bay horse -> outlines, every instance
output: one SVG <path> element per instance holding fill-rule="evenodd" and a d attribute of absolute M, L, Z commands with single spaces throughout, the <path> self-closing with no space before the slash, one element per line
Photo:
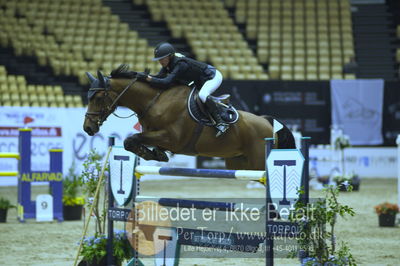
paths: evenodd
<path fill-rule="evenodd" d="M 91 82 L 91 86 L 88 92 L 88 107 L 85 117 L 83 128 L 88 135 L 92 136 L 98 132 L 102 124 L 117 106 L 124 106 L 135 112 L 142 126 L 143 132 L 131 135 L 123 141 L 126 150 L 130 151 L 147 160 L 168 161 L 167 151 L 178 154 L 195 155 L 210 157 L 221 157 L 225 159 L 226 168 L 234 170 L 265 170 L 265 138 L 273 137 L 272 117 L 259 116 L 243 111 L 238 111 L 240 116 L 237 122 L 231 126 L 221 137 L 215 137 L 215 128 L 206 126 L 198 133 L 198 125 L 189 115 L 187 108 L 187 99 L 191 89 L 184 85 L 177 85 L 167 89 L 156 88 L 145 82 L 136 80 L 137 72 L 129 71 L 128 65 L 121 65 L 116 69 L 112 71 L 110 77 L 104 77 L 101 71 L 97 71 L 97 79 L 90 73 L 86 73 Z M 274 148 L 295 148 L 294 137 L 285 125 L 277 134 Z M 148 147 L 154 147 L 151 151 Z"/>

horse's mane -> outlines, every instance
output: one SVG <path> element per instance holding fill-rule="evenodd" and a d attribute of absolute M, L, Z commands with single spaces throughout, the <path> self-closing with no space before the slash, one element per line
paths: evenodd
<path fill-rule="evenodd" d="M 111 71 L 110 78 L 132 79 L 135 78 L 137 76 L 137 72 L 129 70 L 129 65 L 127 64 L 121 64 L 115 69 Z M 151 86 L 149 85 L 150 88 L 158 90 L 165 90 L 165 88 L 157 86 Z M 175 84 L 176 87 L 179 84 Z M 169 87 L 173 87 L 172 85 Z"/>
<path fill-rule="evenodd" d="M 130 71 L 129 70 L 129 65 L 125 64 L 121 64 L 119 67 L 113 70 L 112 71 L 110 75 L 111 75 L 111 78 L 122 78 L 131 79 L 136 77 L 137 73 L 138 72 Z"/>

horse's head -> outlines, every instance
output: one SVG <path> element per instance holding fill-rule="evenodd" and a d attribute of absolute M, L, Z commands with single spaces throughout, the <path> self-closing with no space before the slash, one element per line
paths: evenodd
<path fill-rule="evenodd" d="M 116 97 L 115 93 L 110 93 L 111 91 L 109 79 L 103 75 L 99 70 L 97 73 L 97 80 L 93 75 L 88 72 L 86 74 L 90 81 L 90 88 L 88 92 L 88 108 L 85 117 L 83 128 L 88 135 L 92 136 L 98 132 L 100 127 L 110 114 L 115 110 L 116 106 L 114 101 Z"/>

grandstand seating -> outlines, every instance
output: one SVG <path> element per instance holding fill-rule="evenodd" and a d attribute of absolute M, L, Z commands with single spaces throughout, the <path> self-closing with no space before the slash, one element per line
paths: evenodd
<path fill-rule="evenodd" d="M 346 78 L 356 78 L 350 74 L 342 75 L 342 67 L 355 55 L 354 50 L 349 0 L 224 0 L 187 1 L 183 0 L 131 0 L 136 4 L 147 4 L 154 20 L 166 22 L 174 38 L 185 38 L 190 45 L 198 60 L 210 62 L 222 72 L 225 78 L 241 79 L 324 80 Z M 101 0 L 65 0 L 61 1 L 43 0 L 28 0 L 10 1 L 0 0 L 0 25 L 3 29 L 0 33 L 0 45 L 13 48 L 16 55 L 35 55 L 41 66 L 50 66 L 55 75 L 77 76 L 82 85 L 88 84 L 84 71 L 94 72 L 99 68 L 108 73 L 119 64 L 128 63 L 136 70 L 141 71 L 148 66 L 154 74 L 159 68 L 158 62 L 151 62 L 154 47 L 150 47 L 145 39 L 140 38 L 137 32 L 129 29 L 128 24 L 120 22 L 119 17 L 111 13 L 110 8 L 103 5 Z M 246 35 L 242 35 L 225 7 L 234 8 L 236 23 L 243 23 L 246 28 Z M 250 48 L 248 43 L 244 37 L 257 43 L 256 55 Z M 263 70 L 263 65 L 267 65 L 267 71 Z"/>
<path fill-rule="evenodd" d="M 24 76 L 17 75 L 8 75 L 4 66 L 0 66 L 0 106 L 29 106 L 52 107 L 83 107 L 82 98 L 78 95 L 65 95 L 61 87 L 62 86 L 28 85 Z"/>
<path fill-rule="evenodd" d="M 268 65 L 270 77 L 274 79 L 293 80 L 323 80 L 347 78 L 354 79 L 354 75 L 342 75 L 342 66 L 355 56 L 353 41 L 351 16 L 349 0 L 261 0 L 250 1 L 240 0 L 225 0 L 227 7 L 236 7 L 236 22 L 246 24 L 246 34 L 248 39 L 257 40 L 257 55 L 260 62 Z"/>
<path fill-rule="evenodd" d="M 172 1 L 154 0 L 146 0 L 152 15 L 153 20 L 158 21 L 166 21 L 173 37 L 178 38 L 184 37 L 190 45 L 198 60 L 209 62 L 221 71 L 225 78 L 240 79 L 268 79 L 268 75 L 264 72 L 263 68 L 259 63 L 256 57 L 248 46 L 248 44 L 240 33 L 224 6 L 222 1 L 209 0 L 199 1 L 171 0 Z M 134 0 L 135 4 L 138 1 Z"/>
<path fill-rule="evenodd" d="M 0 43 L 4 46 L 12 46 L 17 55 L 35 55 L 38 59 L 39 64 L 51 66 L 55 75 L 77 76 L 82 84 L 87 84 L 87 79 L 84 73 L 88 71 L 94 72 L 98 69 L 102 69 L 107 73 L 120 64 L 125 63 L 133 65 L 136 70 L 142 70 L 146 67 L 150 67 L 152 71 L 157 71 L 159 67 L 156 62 L 149 61 L 154 49 L 148 46 L 146 40 L 139 38 L 137 32 L 129 30 L 128 25 L 120 22 L 118 17 L 111 14 L 110 9 L 102 5 L 101 0 L 90 0 L 86 1 L 76 0 L 55 1 L 49 0 L 32 1 L 26 0 L 19 1 L 1 1 L 0 26 L 5 29 L 0 35 Z"/>

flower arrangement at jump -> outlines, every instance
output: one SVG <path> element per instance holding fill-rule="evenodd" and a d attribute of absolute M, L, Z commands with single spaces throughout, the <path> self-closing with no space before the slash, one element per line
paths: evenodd
<path fill-rule="evenodd" d="M 350 147 L 351 147 L 349 135 L 340 134 L 334 139 L 333 144 L 333 149 L 340 152 L 341 173 L 338 172 L 334 174 L 332 178 L 333 180 L 339 188 L 340 191 L 358 191 L 360 184 L 360 179 L 358 175 L 353 172 L 349 173 L 346 173 L 345 166 L 345 162 L 344 149 Z M 347 187 L 351 184 L 352 189 L 348 190 Z"/>
<path fill-rule="evenodd" d="M 92 265 L 107 265 L 106 259 L 106 255 L 107 237 L 103 234 L 96 236 L 88 237 L 84 239 L 81 254 L 84 258 L 79 265 L 87 265 L 88 262 Z M 114 232 L 113 245 L 113 252 L 115 261 L 115 265 L 120 265 L 125 260 L 132 258 L 133 255 L 131 246 L 127 237 L 126 231 L 122 230 L 118 230 Z"/>
<path fill-rule="evenodd" d="M 342 204 L 338 201 L 339 193 L 339 187 L 329 186 L 324 189 L 325 195 L 325 199 L 320 199 L 307 205 L 300 201 L 296 202 L 294 210 L 290 220 L 299 224 L 300 228 L 300 236 L 296 239 L 301 252 L 292 252 L 291 257 L 300 257 L 302 265 L 356 265 L 356 262 L 351 253 L 347 243 L 343 241 L 337 245 L 335 232 L 335 228 L 338 216 L 343 218 L 356 215 L 353 208 Z M 302 190 L 300 194 L 304 193 Z"/>
<path fill-rule="evenodd" d="M 399 208 L 397 204 L 393 204 L 386 202 L 378 205 L 377 205 L 374 207 L 376 212 L 378 215 L 385 214 L 389 214 L 396 215 L 398 212 L 399 214 Z"/>
<path fill-rule="evenodd" d="M 360 180 L 359 176 L 352 172 L 353 173 L 343 175 L 337 174 L 333 176 L 333 180 L 339 188 L 340 191 L 357 191 L 359 190 Z M 350 190 L 346 187 L 351 186 L 351 188 Z"/>
<path fill-rule="evenodd" d="M 87 158 L 83 164 L 83 170 L 79 178 L 82 185 L 83 192 L 86 198 L 86 207 L 90 207 L 94 203 L 93 210 L 93 214 L 96 219 L 96 234 L 100 235 L 105 233 L 105 229 L 106 203 L 107 203 L 104 189 L 103 189 L 104 197 L 102 197 L 102 201 L 98 200 L 93 202 L 93 198 L 95 194 L 96 189 L 100 180 L 100 176 L 102 168 L 101 161 L 102 157 L 96 150 L 92 149 L 89 153 Z M 100 185 L 101 189 L 105 187 L 105 180 L 103 179 Z M 108 171 L 108 168 L 105 168 L 105 171 Z"/>
<path fill-rule="evenodd" d="M 108 169 L 107 157 L 106 162 L 103 166 L 101 164 L 102 156 L 94 150 L 91 150 L 83 164 L 84 169 L 79 177 L 79 180 L 82 185 L 83 191 L 86 198 L 86 207 L 90 208 L 91 212 L 94 217 L 94 234 L 83 239 L 82 243 L 79 243 L 80 247 L 79 255 L 83 257 L 81 261 L 78 265 L 82 266 L 87 265 L 98 266 L 103 265 L 107 265 L 107 253 L 106 249 L 107 245 L 107 238 L 105 234 L 106 230 L 106 212 L 107 200 L 105 186 L 106 182 L 104 176 Z M 132 249 L 126 236 L 126 231 L 117 231 L 113 241 L 113 253 L 115 265 L 121 265 L 124 260 L 133 257 Z M 101 197 L 98 196 L 101 191 L 105 195 Z M 86 228 L 89 223 L 85 222 Z M 87 233 L 85 229 L 83 236 Z"/>
<path fill-rule="evenodd" d="M 374 207 L 375 211 L 378 215 L 379 221 L 379 226 L 388 227 L 393 227 L 395 224 L 395 219 L 396 215 L 400 212 L 399 207 L 397 204 L 393 204 L 386 202 L 384 202 Z"/>

